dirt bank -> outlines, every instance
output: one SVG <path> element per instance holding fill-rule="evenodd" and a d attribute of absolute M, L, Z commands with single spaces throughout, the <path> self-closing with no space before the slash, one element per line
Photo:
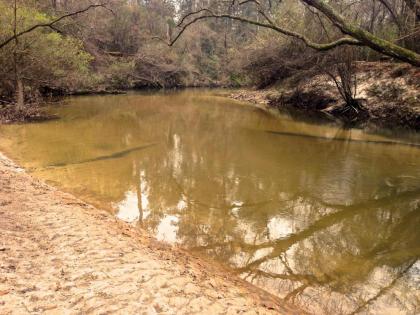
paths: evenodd
<path fill-rule="evenodd" d="M 161 244 L 146 234 L 118 221 L 111 215 L 82 202 L 71 195 L 57 190 L 33 178 L 0 154 L 0 314 L 106 314 L 279 314 L 303 314 L 279 299 L 248 284 L 215 264 L 204 261 L 183 250 Z"/>
<path fill-rule="evenodd" d="M 420 69 L 402 64 L 379 62 L 359 62 L 357 66 L 357 91 L 356 98 L 360 100 L 365 110 L 350 116 L 342 113 L 343 103 L 333 80 L 327 75 L 318 75 L 310 77 L 298 83 L 294 83 L 293 80 L 285 80 L 268 89 L 258 91 L 252 90 L 241 90 L 234 93 L 230 96 L 236 100 L 249 101 L 270 108 L 295 112 L 306 115 L 310 114 L 337 120 L 358 127 L 376 126 L 382 128 L 400 128 L 420 131 Z"/>

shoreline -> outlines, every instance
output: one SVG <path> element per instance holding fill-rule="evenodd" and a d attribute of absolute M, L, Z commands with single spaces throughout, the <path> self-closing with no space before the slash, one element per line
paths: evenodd
<path fill-rule="evenodd" d="M 393 63 L 367 62 L 360 62 L 357 68 L 357 91 L 356 98 L 362 103 L 363 108 L 358 115 L 343 112 L 343 102 L 333 81 L 326 75 L 317 75 L 308 78 L 297 84 L 293 82 L 293 77 L 277 83 L 272 87 L 260 90 L 249 88 L 240 89 L 236 92 L 230 93 L 229 97 L 239 101 L 250 102 L 265 110 L 280 112 L 285 112 L 297 117 L 311 117 L 332 122 L 337 122 L 347 127 L 383 129 L 390 130 L 420 131 L 420 70 Z"/>
<path fill-rule="evenodd" d="M 127 94 L 131 91 L 179 91 L 187 89 L 221 89 L 227 92 L 222 94 L 225 97 L 252 104 L 258 108 L 272 112 L 286 112 L 295 117 L 312 118 L 341 124 L 346 127 L 352 127 L 364 129 L 380 129 L 389 130 L 420 131 L 420 69 L 411 67 L 397 63 L 383 62 L 358 62 L 357 67 L 357 92 L 355 98 L 360 101 L 362 108 L 357 114 L 345 110 L 342 99 L 333 81 L 325 74 L 312 75 L 296 83 L 293 76 L 277 82 L 270 87 L 258 90 L 248 86 L 236 88 L 220 85 L 175 86 L 166 88 L 105 89 L 69 91 L 56 97 L 64 98 L 78 96 L 111 95 Z M 55 119 L 60 117 L 51 117 L 42 112 L 42 107 L 36 107 L 31 111 L 30 105 L 21 113 L 14 113 L 0 106 L 0 123 L 8 124 Z"/>
<path fill-rule="evenodd" d="M 7 314 L 23 314 L 35 312 L 54 314 L 84 312 L 143 313 L 152 314 L 160 313 L 257 314 L 305 314 L 297 308 L 241 279 L 226 268 L 182 249 L 159 242 L 145 232 L 120 221 L 107 212 L 94 207 L 31 176 L 0 152 L 0 231 L 3 236 L 0 245 L 0 308 Z"/>

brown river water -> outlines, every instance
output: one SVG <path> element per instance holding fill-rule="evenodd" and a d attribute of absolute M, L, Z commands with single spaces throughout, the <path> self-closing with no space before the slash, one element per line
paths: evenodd
<path fill-rule="evenodd" d="M 0 126 L 0 149 L 36 176 L 87 201 L 111 211 L 120 219 L 147 230 L 164 242 L 174 243 L 229 266 L 243 278 L 315 314 L 420 314 L 420 134 L 376 134 L 354 129 L 343 129 L 334 125 L 297 120 L 286 114 L 273 115 L 253 106 L 220 96 L 217 91 L 188 90 L 180 92 L 131 93 L 127 95 L 75 97 L 51 108 L 61 119 L 42 123 Z"/>

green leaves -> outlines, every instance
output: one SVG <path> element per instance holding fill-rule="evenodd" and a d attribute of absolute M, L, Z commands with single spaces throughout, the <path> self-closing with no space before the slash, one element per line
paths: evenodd
<path fill-rule="evenodd" d="M 17 46 L 12 43 L 0 50 L 0 75 L 3 79 L 0 83 L 0 89 L 9 82 L 13 81 L 14 73 L 13 69 L 6 65 L 11 64 L 13 53 L 16 52 L 18 59 L 18 67 L 20 75 L 24 80 L 25 86 L 35 90 L 41 86 L 49 86 L 60 89 L 71 89 L 83 82 L 89 75 L 89 67 L 93 57 L 88 53 L 84 49 L 82 41 L 71 36 L 60 34 L 49 28 L 40 28 L 20 37 Z M 17 31 L 23 30 L 33 25 L 41 23 L 47 23 L 55 18 L 39 11 L 35 8 L 21 5 L 17 11 Z M 13 6 L 5 1 L 0 1 L 0 12 L 2 12 L 0 23 L 0 39 L 5 38 L 13 34 L 14 15 Z"/>

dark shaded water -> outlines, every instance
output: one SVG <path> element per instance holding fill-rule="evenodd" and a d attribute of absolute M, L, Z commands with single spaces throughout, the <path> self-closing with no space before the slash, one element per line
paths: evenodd
<path fill-rule="evenodd" d="M 345 130 L 332 126 L 304 123 L 285 116 L 275 117 L 260 110 L 204 91 L 196 91 L 110 96 L 81 97 L 70 99 L 67 104 L 54 109 L 63 119 L 39 124 L 0 126 L 0 148 L 36 175 L 88 201 L 109 209 L 119 218 L 145 228 L 161 240 L 180 244 L 231 266 L 247 280 L 316 314 L 414 314 L 420 311 L 420 150 L 418 146 L 387 143 L 393 141 L 420 143 L 418 134 L 392 139 L 355 130 Z"/>

